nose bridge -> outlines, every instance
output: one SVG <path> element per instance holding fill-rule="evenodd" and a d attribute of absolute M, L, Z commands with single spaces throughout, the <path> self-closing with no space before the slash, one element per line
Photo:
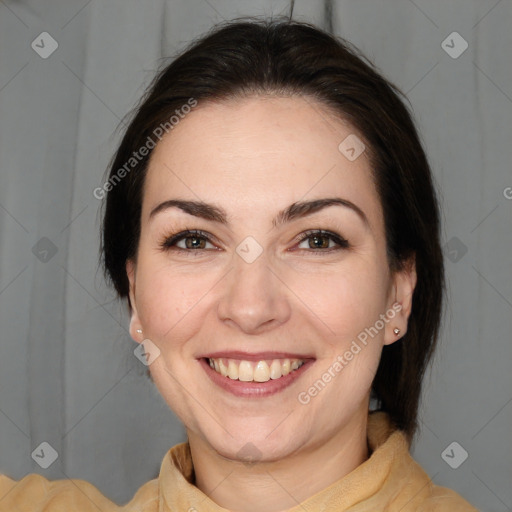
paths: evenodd
<path fill-rule="evenodd" d="M 271 283 L 272 274 L 269 267 L 269 261 L 265 254 L 261 254 L 255 260 L 246 260 L 238 254 L 233 255 L 233 270 L 230 277 L 231 281 L 228 293 L 236 300 L 247 309 L 262 309 L 263 305 L 273 300 L 272 296 L 276 291 Z"/>
<path fill-rule="evenodd" d="M 230 321 L 237 324 L 239 328 L 246 332 L 257 330 L 263 325 L 280 324 L 286 320 L 289 314 L 289 307 L 286 295 L 281 282 L 274 277 L 269 259 L 263 250 L 251 245 L 251 240 L 240 244 L 233 256 L 233 266 L 225 285 L 220 301 L 218 310 L 220 319 L 224 321 Z"/>

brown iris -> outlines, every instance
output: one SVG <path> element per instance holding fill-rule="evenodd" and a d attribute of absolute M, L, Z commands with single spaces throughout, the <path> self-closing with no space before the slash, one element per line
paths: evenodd
<path fill-rule="evenodd" d="M 329 248 L 329 239 L 327 236 L 321 235 L 314 235 L 316 236 L 311 236 L 309 239 L 309 247 L 312 248 Z"/>

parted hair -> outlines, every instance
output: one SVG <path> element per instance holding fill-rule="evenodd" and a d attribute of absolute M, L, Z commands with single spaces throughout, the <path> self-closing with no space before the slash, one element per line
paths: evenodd
<path fill-rule="evenodd" d="M 155 132 L 192 99 L 198 104 L 268 94 L 311 98 L 327 107 L 333 114 L 354 127 L 363 138 L 370 160 L 373 177 L 383 209 L 388 262 L 391 271 L 399 271 L 414 258 L 416 266 L 417 279 L 407 331 L 403 338 L 383 348 L 381 358 L 372 386 L 372 393 L 377 409 L 386 411 L 396 425 L 412 440 L 418 425 L 418 410 L 423 380 L 439 336 L 445 285 L 443 256 L 440 244 L 439 206 L 430 167 L 404 95 L 391 83 L 351 44 L 310 24 L 280 18 L 268 20 L 250 18 L 231 21 L 216 26 L 164 66 L 147 89 L 134 111 L 107 172 L 111 185 L 104 197 L 101 233 L 101 258 L 106 278 L 114 287 L 119 297 L 129 302 L 129 283 L 126 271 L 126 260 L 136 259 L 140 233 L 141 209 L 145 177 L 152 148 L 127 167 L 126 163 L 150 139 L 155 139 Z"/>

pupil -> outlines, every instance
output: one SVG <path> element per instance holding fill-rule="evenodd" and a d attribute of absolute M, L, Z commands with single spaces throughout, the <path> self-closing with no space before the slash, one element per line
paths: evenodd
<path fill-rule="evenodd" d="M 314 247 L 319 248 L 324 248 L 328 246 L 328 241 L 326 245 L 326 237 L 321 237 L 315 236 L 311 239 L 313 240 Z"/>
<path fill-rule="evenodd" d="M 197 237 L 188 237 L 186 241 L 187 248 L 196 248 L 200 247 L 200 246 L 203 241 Z"/>

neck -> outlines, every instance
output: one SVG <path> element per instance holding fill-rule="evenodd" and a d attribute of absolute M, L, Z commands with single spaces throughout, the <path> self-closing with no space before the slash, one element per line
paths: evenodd
<path fill-rule="evenodd" d="M 204 439 L 189 432 L 189 441 L 195 474 L 195 485 L 221 507 L 238 512 L 259 512 L 263 510 L 270 512 L 284 511 L 294 507 L 342 478 L 368 459 L 369 455 L 366 436 L 367 422 L 367 411 L 352 418 L 349 423 L 332 437 L 317 445 L 302 448 L 290 457 L 272 462 L 259 462 L 251 465 L 221 457 Z"/>

